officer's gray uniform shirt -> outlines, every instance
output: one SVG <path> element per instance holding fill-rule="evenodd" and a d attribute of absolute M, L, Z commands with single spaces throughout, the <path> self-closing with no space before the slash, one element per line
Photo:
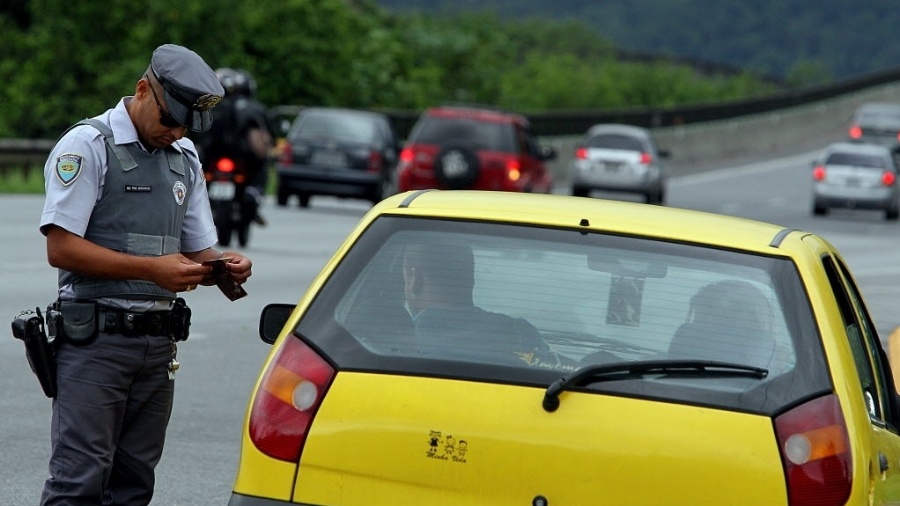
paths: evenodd
<path fill-rule="evenodd" d="M 83 238 L 95 205 L 102 194 L 107 168 L 107 148 L 103 135 L 95 127 L 80 125 L 72 129 L 61 138 L 51 152 L 44 170 L 46 198 L 40 224 L 42 233 L 47 225 L 54 224 Z M 184 184 L 190 184 L 189 199 L 181 204 L 187 206 L 180 237 L 181 251 L 189 252 L 198 251 L 211 247 L 217 243 L 215 227 L 209 206 L 204 178 L 193 142 L 188 139 L 182 139 L 172 144 L 172 148 L 186 155 L 188 166 L 184 168 L 193 174 L 185 174 Z M 125 97 L 115 107 L 96 117 L 111 128 L 117 145 L 136 144 L 140 146 L 138 134 L 125 108 L 131 97 Z M 61 299 L 72 291 L 66 286 L 60 288 Z"/>

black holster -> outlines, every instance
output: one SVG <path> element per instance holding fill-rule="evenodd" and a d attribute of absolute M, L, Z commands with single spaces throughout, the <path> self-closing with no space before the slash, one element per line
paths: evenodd
<path fill-rule="evenodd" d="M 14 318 L 12 322 L 12 333 L 15 338 L 23 341 L 27 360 L 31 369 L 37 378 L 45 395 L 49 398 L 54 398 L 57 393 L 55 342 L 47 336 L 44 319 L 38 307 L 34 312 L 28 310 L 24 311 Z"/>
<path fill-rule="evenodd" d="M 179 297 L 175 299 L 173 307 L 171 311 L 170 332 L 171 338 L 176 341 L 184 341 L 189 337 L 189 333 L 191 321 L 191 309 L 186 304 L 186 302 L 183 298 Z"/>

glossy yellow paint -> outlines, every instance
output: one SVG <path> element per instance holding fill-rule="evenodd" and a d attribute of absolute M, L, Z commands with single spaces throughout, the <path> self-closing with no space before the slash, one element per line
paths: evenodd
<path fill-rule="evenodd" d="M 681 504 L 721 504 L 721 498 L 728 497 L 734 505 L 785 504 L 786 492 L 771 422 L 767 417 L 659 402 L 572 392 L 562 393 L 560 410 L 550 414 L 541 408 L 544 389 L 461 381 L 341 372 L 330 389 L 327 402 L 318 413 L 302 456 L 295 501 L 316 504 L 371 505 L 420 504 L 529 505 L 536 496 L 545 496 L 551 504 L 627 504 L 638 505 Z"/>
<path fill-rule="evenodd" d="M 497 221 L 509 220 L 547 226 L 566 227 L 583 227 L 587 229 L 662 238 L 672 240 L 712 244 L 728 248 L 736 248 L 777 254 L 777 250 L 768 245 L 784 227 L 733 217 L 676 208 L 656 206 L 633 202 L 586 198 L 575 198 L 563 195 L 543 195 L 502 192 L 457 191 L 442 191 L 409 192 L 386 199 L 368 214 L 372 218 L 377 211 L 386 214 L 403 214 Z M 402 208 L 397 205 L 415 194 L 408 207 Z M 581 225 L 582 220 L 587 220 L 588 225 Z"/>
<path fill-rule="evenodd" d="M 248 439 L 246 425 L 235 492 L 287 501 L 295 484 L 293 501 L 317 504 L 368 505 L 391 504 L 529 505 L 540 494 L 552 504 L 721 504 L 724 496 L 729 504 L 786 504 L 786 490 L 771 419 L 766 417 L 662 402 L 571 392 L 562 393 L 560 410 L 550 414 L 541 409 L 542 389 L 438 379 L 340 372 L 313 424 L 295 482 L 296 465 L 263 457 Z M 851 438 L 853 486 L 848 504 L 888 504 L 900 492 L 895 470 L 900 468 L 900 437 L 870 422 L 843 324 L 819 261 L 823 253 L 840 257 L 829 242 L 798 231 L 787 233 L 777 247 L 770 244 L 784 227 L 724 216 L 625 202 L 497 192 L 432 191 L 400 193 L 377 204 L 358 224 L 306 292 L 285 329 L 294 327 L 328 276 L 359 235 L 379 214 L 429 216 L 479 220 L 510 220 L 542 226 L 575 227 L 688 242 L 790 257 L 800 273 L 819 327 L 835 391 L 840 400 Z M 879 453 L 887 454 L 893 475 L 879 472 Z M 892 357 L 900 357 L 900 331 L 889 347 Z M 286 329 L 273 349 L 286 337 Z"/>

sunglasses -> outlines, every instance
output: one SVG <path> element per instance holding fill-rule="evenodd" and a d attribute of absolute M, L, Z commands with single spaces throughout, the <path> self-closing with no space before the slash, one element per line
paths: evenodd
<path fill-rule="evenodd" d="M 147 78 L 149 87 L 153 96 L 160 114 L 159 122 L 163 126 L 170 128 L 181 128 L 184 126 L 179 122 L 168 112 L 164 111 L 152 84 L 146 73 L 144 78 Z"/>

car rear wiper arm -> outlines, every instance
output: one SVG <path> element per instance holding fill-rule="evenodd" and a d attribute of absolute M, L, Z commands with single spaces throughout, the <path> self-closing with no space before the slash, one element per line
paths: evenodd
<path fill-rule="evenodd" d="M 763 379 L 769 374 L 767 369 L 747 365 L 716 361 L 698 360 L 649 360 L 645 361 L 627 362 L 609 364 L 592 364 L 584 366 L 571 374 L 563 377 L 551 384 L 546 390 L 542 404 L 544 409 L 549 412 L 555 411 L 559 406 L 559 394 L 570 387 L 592 382 L 625 380 L 639 378 L 651 374 L 684 375 L 745 376 Z"/>

